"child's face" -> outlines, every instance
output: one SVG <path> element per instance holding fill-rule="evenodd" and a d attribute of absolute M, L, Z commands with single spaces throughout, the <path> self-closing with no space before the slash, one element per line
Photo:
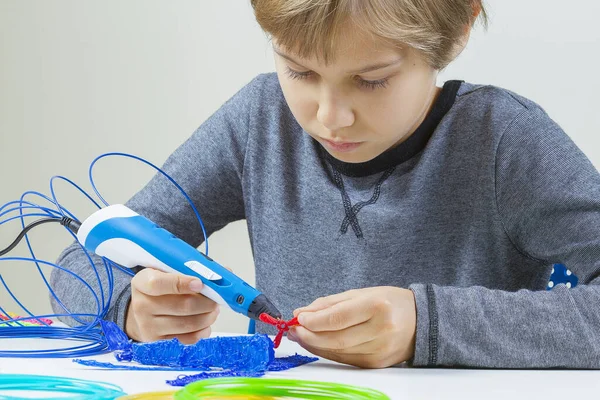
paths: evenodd
<path fill-rule="evenodd" d="M 332 61 L 327 65 L 316 58 L 300 58 L 292 51 L 279 47 L 274 39 L 276 68 L 283 93 L 293 114 L 304 130 L 324 146 L 332 156 L 342 161 L 353 163 L 369 161 L 408 138 L 425 118 L 440 89 L 435 86 L 438 72 L 427 64 L 416 50 L 408 47 L 403 49 L 395 48 L 375 37 L 357 34 L 357 29 L 348 28 L 341 36 L 345 39 L 338 47 Z"/>

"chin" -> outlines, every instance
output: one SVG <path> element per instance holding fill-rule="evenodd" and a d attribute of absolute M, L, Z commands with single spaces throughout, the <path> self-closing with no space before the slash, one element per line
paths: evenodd
<path fill-rule="evenodd" d="M 334 152 L 327 150 L 330 155 L 336 159 L 343 162 L 356 164 L 361 163 L 367 162 L 372 160 L 378 156 L 378 154 L 365 154 L 364 152 L 360 153 L 346 153 Z"/>

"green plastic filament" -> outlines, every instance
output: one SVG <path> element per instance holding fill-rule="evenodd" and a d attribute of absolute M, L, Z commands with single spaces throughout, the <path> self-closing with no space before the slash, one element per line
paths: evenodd
<path fill-rule="evenodd" d="M 26 391 L 37 392 L 42 392 L 44 395 L 43 399 L 60 399 L 65 400 L 69 399 L 112 400 L 126 394 L 116 385 L 105 383 L 76 379 L 59 377 L 36 375 L 4 374 L 0 374 L 0 400 L 15 400 L 24 398 L 21 393 Z M 21 392 L 18 397 L 3 394 L 11 391 L 14 392 Z M 56 396 L 49 395 L 52 393 L 58 394 Z M 73 396 L 65 396 L 67 394 Z"/>
<path fill-rule="evenodd" d="M 341 400 L 390 400 L 388 396 L 378 391 L 367 388 L 334 383 L 287 379 L 239 378 L 221 378 L 199 381 L 188 385 L 174 395 L 176 400 L 213 399 L 246 399 L 250 397 L 258 399 L 315 399 L 326 400 L 330 399 Z"/>

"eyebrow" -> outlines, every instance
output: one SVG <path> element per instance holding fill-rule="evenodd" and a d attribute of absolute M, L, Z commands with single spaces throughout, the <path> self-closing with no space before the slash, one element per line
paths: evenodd
<path fill-rule="evenodd" d="M 364 67 L 358 70 L 350 72 L 352 74 L 361 74 L 381 69 L 395 65 L 399 64 L 403 60 L 400 58 L 389 62 L 384 62 Z M 273 48 L 274 52 L 280 56 L 300 66 L 304 66 L 301 63 L 295 60 L 291 57 L 283 53 L 277 49 Z"/>

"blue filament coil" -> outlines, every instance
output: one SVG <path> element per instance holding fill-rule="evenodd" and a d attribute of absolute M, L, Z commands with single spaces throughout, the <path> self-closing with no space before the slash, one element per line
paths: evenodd
<path fill-rule="evenodd" d="M 0 393 L 32 391 L 44 394 L 44 399 L 78 399 L 111 400 L 126 395 L 121 388 L 116 385 L 107 383 L 61 377 L 34 375 L 6 374 L 0 374 Z M 0 394 L 0 400 L 10 400 L 23 399 L 22 395 L 15 396 Z M 50 394 L 56 394 L 59 396 L 50 396 Z M 65 396 L 67 394 L 72 396 Z"/>
<path fill-rule="evenodd" d="M 82 357 L 104 353 L 109 350 L 100 323 L 108 312 L 113 294 L 113 275 L 115 271 L 133 275 L 131 271 L 103 258 L 101 265 L 95 265 L 85 247 L 79 246 L 86 255 L 93 274 L 85 279 L 55 264 L 37 258 L 27 233 L 23 238 L 26 243 L 30 257 L 0 257 L 0 261 L 12 263 L 23 262 L 33 263 L 39 275 L 52 297 L 64 312 L 48 315 L 35 315 L 18 297 L 11 289 L 0 273 L 0 290 L 4 290 L 23 311 L 24 318 L 4 318 L 0 322 L 0 338 L 41 338 L 74 340 L 75 344 L 69 344 L 64 347 L 42 350 L 19 350 L 11 348 L 0 348 L 0 357 L 25 357 L 29 358 L 44 357 Z M 72 186 L 82 194 L 97 208 L 101 208 L 101 204 L 109 205 L 97 189 L 93 177 L 93 168 L 98 161 L 108 156 L 117 156 L 134 159 L 151 167 L 168 180 L 177 188 L 189 203 L 197 218 L 205 238 L 206 231 L 199 213 L 189 196 L 178 183 L 159 167 L 139 157 L 124 153 L 106 153 L 94 159 L 89 168 L 89 179 L 93 189 L 100 201 L 98 202 L 77 184 L 64 176 L 55 176 L 50 179 L 50 196 L 34 191 L 28 191 L 22 194 L 19 199 L 0 205 L 0 226 L 13 222 L 19 223 L 24 231 L 31 218 L 41 218 L 59 221 L 65 216 L 79 222 L 77 217 L 66 208 L 61 205 L 57 197 L 55 188 L 57 181 L 63 181 Z M 77 313 L 67 307 L 53 290 L 41 266 L 49 266 L 65 273 L 86 291 L 96 304 L 95 310 L 85 313 Z M 51 326 L 41 320 L 37 320 L 41 326 L 24 326 L 24 322 L 37 318 L 50 318 L 69 317 L 81 325 L 67 328 L 59 328 Z M 0 314 L 8 317 L 9 313 L 0 305 Z M 76 236 L 67 228 L 63 229 L 76 241 Z M 104 285 L 99 272 L 105 273 L 106 281 Z M 208 240 L 205 240 L 206 254 L 208 256 Z"/>

